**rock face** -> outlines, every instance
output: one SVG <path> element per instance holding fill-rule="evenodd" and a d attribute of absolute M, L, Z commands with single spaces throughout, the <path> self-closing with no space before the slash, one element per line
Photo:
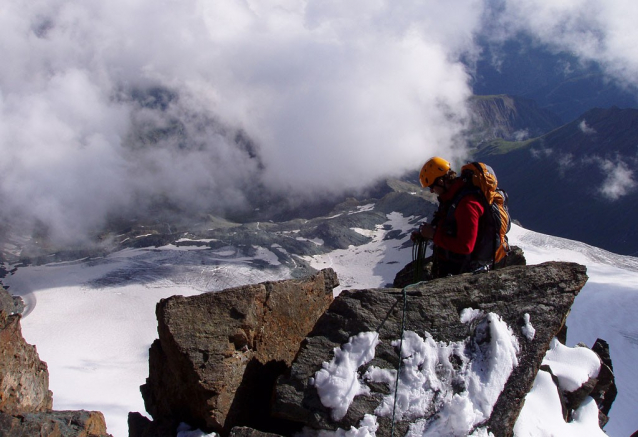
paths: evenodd
<path fill-rule="evenodd" d="M 190 297 L 175 296 L 158 302 L 157 309 L 159 339 L 151 345 L 149 361 L 149 377 L 141 389 L 147 411 L 159 423 L 174 425 L 183 422 L 205 429 L 228 433 L 234 425 L 246 425 L 263 429 L 268 427 L 268 411 L 261 406 L 267 405 L 276 378 L 290 366 L 298 351 L 300 344 L 333 300 L 332 289 L 338 285 L 337 276 L 331 268 L 303 280 L 269 282 Z M 145 431 L 140 430 L 138 435 L 144 435 Z"/>
<path fill-rule="evenodd" d="M 493 95 L 491 96 L 473 96 L 469 101 L 472 118 L 472 137 L 475 142 L 493 140 L 491 139 L 520 140 L 540 136 L 558 127 L 562 124 L 559 117 L 546 109 L 539 108 L 537 104 L 532 100 L 519 97 L 504 95 Z"/>
<path fill-rule="evenodd" d="M 439 342 L 471 345 L 479 349 L 488 344 L 497 333 L 494 329 L 496 318 L 488 318 L 489 313 L 496 314 L 511 329 L 518 343 L 518 365 L 514 367 L 486 418 L 472 427 L 487 427 L 496 437 L 511 436 L 525 396 L 531 387 L 550 342 L 562 327 L 574 299 L 587 280 L 585 266 L 571 263 L 546 263 L 533 266 L 515 266 L 479 275 L 464 275 L 415 284 L 406 288 L 405 332 L 411 331 Z M 399 361 L 396 348 L 391 343 L 401 337 L 404 293 L 399 289 L 344 290 L 319 321 L 299 352 L 288 376 L 281 378 L 277 385 L 273 414 L 279 417 L 300 422 L 315 429 L 347 429 L 360 426 L 365 414 L 373 414 L 390 390 L 388 384 L 369 383 L 369 393 L 356 396 L 343 417 L 335 418 L 332 410 L 324 406 L 315 386 L 311 384 L 324 363 L 332 361 L 337 350 L 358 334 L 378 331 L 378 342 L 374 359 L 358 368 L 361 375 L 371 368 L 396 369 Z M 435 393 L 432 403 L 421 420 L 423 426 L 434 426 L 439 412 L 436 398 L 443 393 Z M 377 436 L 389 436 L 391 417 L 379 415 Z M 460 369 L 468 364 L 453 354 L 447 363 L 441 362 L 442 367 Z M 469 308 L 482 315 L 462 324 L 460 315 Z M 406 435 L 410 421 L 399 420 L 396 425 L 397 435 Z M 454 394 L 462 395 L 468 389 L 461 383 L 451 383 Z M 529 333 L 529 321 L 536 330 L 532 337 Z"/>
<path fill-rule="evenodd" d="M 16 437 L 47 436 L 74 437 L 111 437 L 107 432 L 104 418 L 101 412 L 73 411 L 52 411 L 52 393 L 49 389 L 49 376 L 46 363 L 40 360 L 35 347 L 27 343 L 22 336 L 20 324 L 21 316 L 18 311 L 20 307 L 6 291 L 0 287 L 0 435 Z"/>
<path fill-rule="evenodd" d="M 21 315 L 13 314 L 14 308 L 13 299 L 4 289 L 0 289 L 1 298 L 0 303 L 0 341 L 1 348 L 0 353 L 0 411 L 10 414 L 39 412 L 50 410 L 52 406 L 52 392 L 48 390 L 49 377 L 46 363 L 42 362 L 39 358 L 35 347 L 26 343 L 21 332 L 20 321 Z"/>
<path fill-rule="evenodd" d="M 617 390 L 609 348 L 609 344 L 605 340 L 597 339 L 592 349 L 599 357 L 601 361 L 601 368 L 598 377 L 588 386 L 593 386 L 592 390 L 587 394 L 595 400 L 599 408 L 599 423 L 602 428 L 609 420 L 608 415 L 612 405 L 617 395 Z M 574 402 L 571 408 L 576 408 L 581 404 Z"/>

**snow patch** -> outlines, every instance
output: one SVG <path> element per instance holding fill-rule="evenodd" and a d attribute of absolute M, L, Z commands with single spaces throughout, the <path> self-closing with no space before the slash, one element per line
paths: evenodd
<path fill-rule="evenodd" d="M 325 243 L 323 239 L 318 238 L 310 239 L 302 237 L 296 237 L 296 240 L 301 241 L 306 241 L 314 243 L 317 246 L 323 246 Z"/>
<path fill-rule="evenodd" d="M 334 348 L 334 358 L 330 363 L 324 362 L 322 369 L 315 373 L 315 379 L 311 382 L 317 389 L 320 398 L 323 405 L 332 409 L 331 413 L 333 420 L 337 421 L 343 418 L 355 396 L 369 393 L 369 388 L 361 382 L 358 373 L 358 368 L 374 358 L 375 349 L 379 341 L 377 332 L 367 332 L 351 337 L 348 343 L 339 348 Z"/>
<path fill-rule="evenodd" d="M 536 330 L 535 329 L 532 325 L 530 321 L 530 315 L 526 313 L 524 316 L 524 324 L 521 328 L 521 330 L 524 336 L 530 341 L 534 340 Z"/>
<path fill-rule="evenodd" d="M 591 378 L 597 377 L 600 369 L 600 359 L 596 353 L 586 347 L 578 347 L 571 348 L 563 345 L 555 337 L 550 344 L 550 348 L 547 352 L 543 362 L 544 365 L 548 365 L 552 370 L 552 372 L 558 379 L 561 388 L 570 392 L 578 389 Z"/>
<path fill-rule="evenodd" d="M 465 324 L 471 323 L 473 321 L 479 318 L 484 316 L 484 312 L 481 310 L 469 308 L 463 309 L 460 315 L 460 321 Z"/>
<path fill-rule="evenodd" d="M 347 213 L 350 215 L 374 210 L 375 205 L 376 204 L 373 203 L 369 204 L 358 206 L 356 211 L 351 212 Z"/>
<path fill-rule="evenodd" d="M 365 382 L 384 383 L 391 389 L 391 394 L 385 396 L 374 412 L 379 416 L 413 421 L 407 436 L 467 436 L 474 426 L 488 418 L 511 372 L 518 363 L 517 355 L 519 351 L 518 343 L 511 329 L 494 313 L 485 314 L 475 329 L 475 335 L 463 341 L 448 343 L 435 341 L 429 333 L 422 337 L 414 331 L 405 331 L 402 342 L 397 339 L 391 343 L 396 348 L 401 347 L 402 364 L 397 379 L 397 371 L 371 366 L 363 376 L 359 376 L 358 369 L 374 357 L 376 346 L 379 342 L 377 332 L 360 333 L 350 338 L 348 343 L 335 350 L 335 358 L 329 363 L 325 363 L 312 382 L 317 388 L 322 404 L 331 409 L 332 419 L 337 420 L 343 418 L 356 395 L 371 393 Z M 478 317 L 478 312 L 472 310 L 465 313 Z"/>

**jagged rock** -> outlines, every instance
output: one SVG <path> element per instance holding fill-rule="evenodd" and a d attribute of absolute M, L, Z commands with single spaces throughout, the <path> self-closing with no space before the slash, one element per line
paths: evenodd
<path fill-rule="evenodd" d="M 268 404 L 276 377 L 285 372 L 297 353 L 301 342 L 333 300 L 332 290 L 339 284 L 333 269 L 326 269 L 306 279 L 270 282 L 188 297 L 178 296 L 160 300 L 157 307 L 159 339 L 151 345 L 149 361 L 149 377 L 141 389 L 147 412 L 157 421 L 175 424 L 183 422 L 202 429 L 228 433 L 233 426 L 258 424 L 269 413 L 262 408 L 253 406 Z"/>
<path fill-rule="evenodd" d="M 22 336 L 19 314 L 12 314 L 15 310 L 14 300 L 4 289 L 0 288 L 0 340 L 0 411 L 10 414 L 19 413 L 27 413 L 51 410 L 52 404 L 52 392 L 48 390 L 49 376 L 46 363 L 40 360 L 35 347 L 27 343 Z"/>
<path fill-rule="evenodd" d="M 4 436 L 19 437 L 49 436 L 62 437 L 113 437 L 106 430 L 104 417 L 101 412 L 81 411 L 54 411 L 35 413 L 27 413 L 14 416 L 0 412 L 0 435 Z"/>
<path fill-rule="evenodd" d="M 415 284 L 407 289 L 406 329 L 420 334 L 429 333 L 435 341 L 456 342 L 466 340 L 475 327 L 461 323 L 459 315 L 463 309 L 472 308 L 499 315 L 513 331 L 519 344 L 518 364 L 511 373 L 487 420 L 483 423 L 496 437 L 511 436 L 525 396 L 531 387 L 551 340 L 561 328 L 575 297 L 587 280 L 585 267 L 574 263 L 547 263 L 533 266 L 515 266 L 476 275 L 467 274 Z M 318 429 L 349 429 L 357 426 L 367 412 L 373 415 L 383 396 L 390 390 L 382 385 L 370 385 L 370 394 L 357 396 L 342 419 L 334 420 L 329 409 L 323 406 L 316 389 L 310 382 L 324 362 L 330 362 L 334 355 L 334 349 L 346 344 L 351 337 L 363 332 L 378 331 L 380 340 L 374 360 L 359 368 L 361 373 L 371 366 L 387 369 L 396 369 L 398 362 L 397 352 L 390 342 L 400 338 L 402 317 L 403 293 L 397 289 L 373 289 L 369 290 L 349 290 L 342 292 L 319 321 L 299 352 L 288 376 L 280 378 L 277 385 L 273 414 Z M 390 417 L 378 417 L 377 436 L 390 436 Z M 532 339 L 523 333 L 527 313 L 536 331 Z M 408 421 L 399 421 L 394 432 L 404 436 L 408 428 Z M 484 326 L 481 336 L 489 336 L 491 331 Z M 434 407 L 431 416 L 424 418 L 429 421 L 437 415 Z M 455 391 L 462 392 L 464 387 L 456 387 Z"/>
<path fill-rule="evenodd" d="M 609 420 L 608 415 L 612 405 L 617 395 L 617 390 L 609 348 L 609 344 L 604 340 L 598 338 L 591 349 L 601 358 L 601 366 L 597 380 L 597 383 L 590 394 L 597 404 L 599 408 L 599 423 L 602 428 Z"/>

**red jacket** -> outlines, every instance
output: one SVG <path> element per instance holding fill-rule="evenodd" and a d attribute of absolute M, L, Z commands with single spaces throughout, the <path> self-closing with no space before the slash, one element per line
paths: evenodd
<path fill-rule="evenodd" d="M 454 253 L 463 255 L 470 254 L 473 250 L 477 239 L 479 223 L 479 219 L 484 212 L 484 207 L 476 196 L 472 194 L 468 194 L 461 199 L 454 213 L 456 221 L 456 231 L 455 235 L 448 235 L 448 229 L 446 225 L 446 217 L 450 206 L 456 195 L 463 187 L 465 183 L 462 179 L 457 179 L 449 189 L 439 197 L 440 206 L 437 214 L 439 218 L 434 237 L 434 244 L 439 247 Z"/>

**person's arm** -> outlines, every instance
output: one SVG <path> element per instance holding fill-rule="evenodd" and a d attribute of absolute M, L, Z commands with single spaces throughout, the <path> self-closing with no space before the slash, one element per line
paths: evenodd
<path fill-rule="evenodd" d="M 442 230 L 437 230 L 434 236 L 434 242 L 437 246 L 455 253 L 464 255 L 469 254 L 473 251 L 477 238 L 478 232 L 479 220 L 485 209 L 478 199 L 472 195 L 466 195 L 459 203 L 455 211 L 455 216 L 457 227 L 456 237 L 446 235 Z"/>

